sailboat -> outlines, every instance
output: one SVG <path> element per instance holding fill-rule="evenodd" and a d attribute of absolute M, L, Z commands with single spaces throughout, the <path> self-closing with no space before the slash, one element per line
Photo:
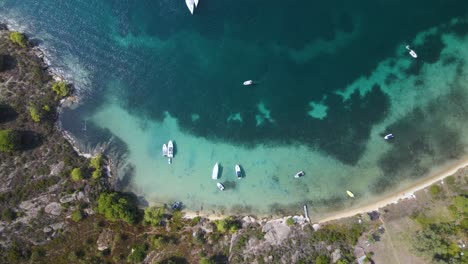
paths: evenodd
<path fill-rule="evenodd" d="M 194 0 L 189 0 L 185 0 L 187 6 L 192 15 L 193 15 L 195 6 L 197 5 L 195 4 L 199 2 L 197 1 L 199 0 L 195 0 L 197 2 L 195 3 Z"/>

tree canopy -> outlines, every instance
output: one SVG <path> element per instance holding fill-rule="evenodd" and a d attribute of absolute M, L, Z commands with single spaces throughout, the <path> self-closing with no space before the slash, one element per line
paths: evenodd
<path fill-rule="evenodd" d="M 136 223 L 137 214 L 137 210 L 136 206 L 130 199 L 120 193 L 114 192 L 108 193 L 101 193 L 97 201 L 98 203 L 97 212 L 104 215 L 108 220 L 113 221 L 122 220 L 130 224 Z"/>
<path fill-rule="evenodd" d="M 26 47 L 27 45 L 27 41 L 26 37 L 22 34 L 18 32 L 11 32 L 9 36 L 10 40 L 14 43 L 17 44 L 22 47 Z"/>
<path fill-rule="evenodd" d="M 74 181 L 79 181 L 83 179 L 83 174 L 81 168 L 74 168 L 71 173 L 71 179 Z"/>
<path fill-rule="evenodd" d="M 18 140 L 17 133 L 14 131 L 10 129 L 5 129 L 7 130 L 0 130 L 0 152 L 8 152 L 12 151 L 17 148 Z"/>
<path fill-rule="evenodd" d="M 69 89 L 67 83 L 63 81 L 59 81 L 61 82 L 54 82 L 52 85 L 52 90 L 59 96 L 64 97 L 68 95 L 69 93 Z"/>
<path fill-rule="evenodd" d="M 164 208 L 160 207 L 149 207 L 145 209 L 144 214 L 144 222 L 152 226 L 156 226 L 160 225 L 162 220 L 163 220 L 164 214 Z"/>

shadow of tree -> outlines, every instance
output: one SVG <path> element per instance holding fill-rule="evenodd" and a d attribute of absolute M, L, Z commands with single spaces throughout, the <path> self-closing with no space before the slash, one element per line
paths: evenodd
<path fill-rule="evenodd" d="M 43 137 L 39 133 L 32 131 L 19 131 L 18 134 L 20 141 L 20 145 L 19 149 L 24 151 L 25 150 L 31 150 L 36 148 L 41 145 L 42 145 L 43 141 Z"/>
<path fill-rule="evenodd" d="M 12 121 L 16 119 L 18 115 L 18 114 L 11 106 L 5 105 L 0 105 L 0 123 Z"/>

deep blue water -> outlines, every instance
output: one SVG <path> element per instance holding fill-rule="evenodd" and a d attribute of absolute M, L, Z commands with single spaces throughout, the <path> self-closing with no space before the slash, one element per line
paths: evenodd
<path fill-rule="evenodd" d="M 97 124 L 89 124 L 90 129 L 95 129 L 93 134 L 82 135 L 82 120 L 101 108 L 109 95 L 117 97 L 119 105 L 130 113 L 155 121 L 162 121 L 166 112 L 177 119 L 181 128 L 189 133 L 215 141 L 228 142 L 252 148 L 260 144 L 281 145 L 298 144 L 307 146 L 344 164 L 353 166 L 363 158 L 373 128 L 390 115 L 391 97 L 380 88 L 401 79 L 418 76 L 423 67 L 438 62 L 442 51 L 446 46 L 441 37 L 441 33 L 450 33 L 460 37 L 466 36 L 468 24 L 463 22 L 453 26 L 446 26 L 453 18 L 466 18 L 468 7 L 467 0 L 360 1 L 356 2 L 342 0 L 322 1 L 282 1 L 250 0 L 228 1 L 201 0 L 193 16 L 188 11 L 183 0 L 174 1 L 86 0 L 70 1 L 48 0 L 0 0 L 0 13 L 5 21 L 21 26 L 34 38 L 38 38 L 53 57 L 53 67 L 64 70 L 75 83 L 84 99 L 79 108 L 65 112 L 61 119 L 63 126 L 85 142 L 94 145 L 110 136 L 110 132 L 99 128 Z M 408 136 L 405 144 L 396 145 L 379 159 L 378 166 L 384 179 L 392 178 L 415 164 L 414 153 L 430 153 L 438 163 L 464 156 L 463 131 L 453 129 L 449 126 L 436 127 L 438 135 L 449 135 L 439 142 L 433 142 L 434 135 L 420 138 Z M 384 83 L 375 82 L 359 88 L 372 91 L 363 95 L 356 90 L 346 102 L 338 93 L 358 79 L 368 77 L 383 60 L 395 56 L 397 50 L 412 42 L 417 34 L 435 27 L 437 32 L 423 43 L 415 43 L 412 47 L 422 55 L 397 77 L 389 73 Z M 448 111 L 432 116 L 418 115 L 417 104 L 414 111 L 404 115 L 381 131 L 397 130 L 408 135 L 416 135 L 423 125 L 431 126 Z M 319 119 L 309 116 L 310 102 L 319 102 L 328 107 L 325 118 Z M 444 152 L 429 150 L 435 144 L 461 146 L 458 150 Z M 259 114 L 260 104 L 271 112 L 272 121 Z M 243 122 L 227 121 L 228 117 L 239 112 Z M 248 79 L 256 80 L 259 85 L 243 87 L 242 82 Z M 425 165 L 417 169 L 417 175 L 423 175 L 429 168 Z M 414 87 L 427 85 L 429 81 L 421 79 Z M 120 142 L 121 151 L 128 142 Z M 411 152 L 407 151 L 409 145 L 413 146 Z M 195 122 L 194 114 L 200 117 Z"/>

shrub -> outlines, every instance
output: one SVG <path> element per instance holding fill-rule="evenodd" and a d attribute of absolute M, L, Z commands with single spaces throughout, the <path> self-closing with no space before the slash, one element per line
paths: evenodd
<path fill-rule="evenodd" d="M 164 208 L 160 207 L 149 207 L 144 210 L 144 222 L 152 226 L 159 226 L 161 223 L 164 217 Z"/>
<path fill-rule="evenodd" d="M 132 253 L 127 257 L 127 261 L 131 263 L 142 263 L 146 256 L 146 250 L 145 246 L 141 245 L 137 245 L 132 248 Z"/>
<path fill-rule="evenodd" d="M 71 173 L 71 179 L 74 181 L 79 181 L 83 179 L 83 174 L 81 168 L 74 168 Z"/>
<path fill-rule="evenodd" d="M 76 210 L 72 213 L 71 217 L 73 221 L 78 222 L 83 219 L 83 212 L 82 214 L 81 210 L 78 209 Z"/>
<path fill-rule="evenodd" d="M 27 46 L 27 41 L 26 37 L 22 34 L 18 32 L 11 32 L 9 36 L 10 40 L 14 43 L 24 48 L 25 47 Z"/>
<path fill-rule="evenodd" d="M 200 224 L 201 218 L 200 216 L 197 216 L 195 217 L 191 220 L 191 225 L 194 226 L 198 224 L 199 222 Z"/>
<path fill-rule="evenodd" d="M 440 196 L 441 192 L 442 192 L 442 188 L 438 185 L 433 185 L 429 187 L 429 191 L 433 197 L 437 197 Z"/>
<path fill-rule="evenodd" d="M 30 115 L 32 120 L 37 123 L 41 121 L 42 117 L 42 115 L 40 111 L 34 106 L 30 106 L 29 109 Z"/>
<path fill-rule="evenodd" d="M 99 155 L 95 157 L 90 160 L 90 164 L 89 167 L 92 168 L 96 169 L 97 170 L 101 169 L 102 160 L 102 156 L 100 153 Z"/>
<path fill-rule="evenodd" d="M 66 83 L 66 82 L 61 81 L 59 82 L 54 82 L 51 87 L 54 92 L 59 96 L 64 97 L 68 95 L 69 93 L 69 88 Z"/>
<path fill-rule="evenodd" d="M 240 223 L 237 221 L 236 221 L 230 217 L 227 218 L 213 221 L 215 222 L 214 223 L 218 232 L 222 233 L 226 233 L 228 231 L 232 234 L 236 232 L 240 227 Z"/>
<path fill-rule="evenodd" d="M 330 260 L 328 256 L 325 255 L 321 255 L 317 257 L 316 260 L 316 264 L 329 264 L 330 262 Z"/>
<path fill-rule="evenodd" d="M 209 259 L 205 257 L 204 257 L 200 259 L 200 264 L 213 264 L 214 262 Z"/>
<path fill-rule="evenodd" d="M 99 179 L 102 175 L 102 171 L 100 170 L 95 170 L 94 172 L 93 170 L 92 177 L 94 179 Z"/>
<path fill-rule="evenodd" d="M 295 223 L 294 219 L 291 217 L 286 220 L 286 224 L 289 226 L 293 226 Z"/>
<path fill-rule="evenodd" d="M 51 111 L 49 110 L 51 110 L 49 105 L 45 104 L 42 108 L 44 111 L 49 112 Z"/>
<path fill-rule="evenodd" d="M 16 132 L 10 129 L 5 129 L 7 130 L 0 130 L 0 152 L 9 152 L 15 150 L 17 147 L 18 141 L 18 137 Z"/>
<path fill-rule="evenodd" d="M 107 220 L 113 221 L 122 220 L 130 224 L 135 223 L 137 215 L 137 209 L 135 204 L 128 198 L 116 192 L 109 193 L 101 193 L 97 200 L 98 204 L 97 209 L 96 207 L 97 212 L 104 215 Z"/>

